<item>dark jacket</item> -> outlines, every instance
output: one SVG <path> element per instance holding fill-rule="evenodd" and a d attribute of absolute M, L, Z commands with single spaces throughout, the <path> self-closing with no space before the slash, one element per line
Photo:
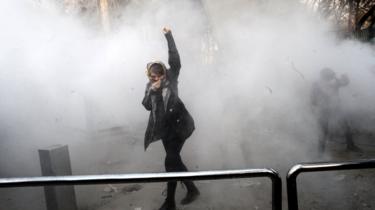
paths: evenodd
<path fill-rule="evenodd" d="M 151 83 L 149 82 L 146 87 L 145 95 L 142 103 L 146 110 L 150 111 L 150 114 L 144 140 L 145 151 L 150 143 L 162 139 L 168 139 L 168 136 L 173 136 L 178 138 L 173 140 L 184 141 L 192 134 L 195 128 L 193 119 L 185 107 L 184 103 L 181 100 L 178 95 L 178 78 L 181 66 L 180 59 L 173 37 L 171 33 L 166 33 L 166 37 L 168 44 L 169 59 L 168 60 L 171 69 L 165 69 L 167 77 L 166 76 L 166 81 L 159 90 L 155 91 L 151 89 Z M 160 62 L 154 62 L 160 64 L 165 68 L 164 64 Z M 146 66 L 150 67 L 154 63 L 151 63 Z"/>

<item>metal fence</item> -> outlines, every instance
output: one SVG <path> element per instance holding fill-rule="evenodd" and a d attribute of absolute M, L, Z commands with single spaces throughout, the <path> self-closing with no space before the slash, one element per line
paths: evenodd
<path fill-rule="evenodd" d="M 153 173 L 128 174 L 108 175 L 93 175 L 71 176 L 55 176 L 33 177 L 9 178 L 0 178 L 0 188 L 17 187 L 45 186 L 58 185 L 83 185 L 106 184 L 144 183 L 193 180 L 212 180 L 227 179 L 254 178 L 265 177 L 270 179 L 272 183 L 272 210 L 282 210 L 282 182 L 278 172 L 272 169 L 243 169 L 241 170 L 204 171 L 196 172 Z M 297 176 L 301 173 L 346 170 L 373 169 L 375 168 L 375 159 L 371 159 L 367 160 L 362 160 L 346 162 L 338 162 L 334 163 L 330 162 L 314 163 L 306 163 L 293 166 L 288 172 L 286 182 L 287 186 L 288 208 L 290 210 L 298 210 L 297 181 Z"/>
<path fill-rule="evenodd" d="M 367 169 L 371 169 L 375 168 L 375 159 L 370 159 L 368 160 L 362 160 L 347 162 L 342 162 L 334 163 L 330 162 L 322 163 L 311 163 L 299 164 L 292 167 L 289 171 L 287 175 L 287 185 L 288 207 L 289 210 L 298 210 L 297 184 L 296 180 L 299 174 L 309 172 L 335 171 L 342 170 L 350 170 Z"/>
<path fill-rule="evenodd" d="M 282 182 L 278 173 L 272 169 L 245 169 L 243 170 L 234 170 L 212 171 L 190 172 L 159 173 L 122 174 L 116 175 L 94 175 L 72 176 L 55 176 L 33 177 L 11 178 L 0 178 L 0 188 L 15 187 L 43 186 L 58 185 L 84 185 L 103 184 L 138 183 L 161 182 L 173 181 L 196 180 L 208 180 L 229 179 L 246 178 L 265 177 L 271 179 L 272 183 L 272 210 L 282 210 Z"/>

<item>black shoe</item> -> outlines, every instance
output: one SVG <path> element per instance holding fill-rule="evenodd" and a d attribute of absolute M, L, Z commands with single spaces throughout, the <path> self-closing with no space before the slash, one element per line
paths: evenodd
<path fill-rule="evenodd" d="M 188 191 L 187 193 L 185 197 L 185 198 L 182 199 L 181 202 L 182 205 L 186 205 L 191 203 L 197 199 L 199 197 L 200 193 L 198 189 L 194 189 L 196 190 Z"/>
<path fill-rule="evenodd" d="M 347 150 L 349 151 L 361 153 L 364 151 L 358 147 L 354 145 L 349 145 L 351 146 L 347 146 Z"/>
<path fill-rule="evenodd" d="M 171 202 L 165 201 L 162 206 L 161 206 L 159 210 L 176 210 L 176 204 L 173 202 Z"/>

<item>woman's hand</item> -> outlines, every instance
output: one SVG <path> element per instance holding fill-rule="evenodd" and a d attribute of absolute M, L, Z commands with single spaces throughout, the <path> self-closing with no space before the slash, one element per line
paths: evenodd
<path fill-rule="evenodd" d="M 167 27 L 164 27 L 162 31 L 163 31 L 164 34 L 170 33 L 171 31 L 171 29 Z"/>
<path fill-rule="evenodd" d="M 161 86 L 161 80 L 159 80 L 157 81 L 152 83 L 151 88 L 154 92 L 155 91 L 158 90 Z"/>

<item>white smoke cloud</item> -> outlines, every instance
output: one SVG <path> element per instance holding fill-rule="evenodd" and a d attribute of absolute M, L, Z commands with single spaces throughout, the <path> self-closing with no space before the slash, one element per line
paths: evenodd
<path fill-rule="evenodd" d="M 180 95 L 196 121 L 196 131 L 184 147 L 183 156 L 190 169 L 199 164 L 199 169 L 217 169 L 255 167 L 274 167 L 283 171 L 292 163 L 311 160 L 316 146 L 318 129 L 311 111 L 309 97 L 311 84 L 315 81 L 321 68 L 330 67 L 340 74 L 345 73 L 349 75 L 352 84 L 343 91 L 344 106 L 352 113 L 372 112 L 374 75 L 371 71 L 375 65 L 373 46 L 355 41 L 337 40 L 333 26 L 317 18 L 297 1 L 255 1 L 251 4 L 244 0 L 228 1 L 205 0 L 202 5 L 194 1 L 134 1 L 124 8 L 121 17 L 112 24 L 111 32 L 103 33 L 99 26 L 91 27 L 77 15 L 68 15 L 49 1 L 24 1 L 4 1 L 0 10 L 0 24 L 2 28 L 0 35 L 0 113 L 2 170 L 0 174 L 11 175 L 39 175 L 36 149 L 58 143 L 72 145 L 77 173 L 88 171 L 79 160 L 88 160 L 87 156 L 103 150 L 118 151 L 114 147 L 96 148 L 79 153 L 80 147 L 90 145 L 91 139 L 82 133 L 119 126 L 134 134 L 141 145 L 148 114 L 140 104 L 147 79 L 144 72 L 146 63 L 153 59 L 167 61 L 167 46 L 160 29 L 165 25 L 171 27 L 181 56 Z M 143 157 L 156 158 L 153 154 L 144 154 L 140 146 L 136 156 L 125 158 L 135 160 Z M 131 169 L 145 171 L 148 159 L 144 158 L 142 163 L 132 164 Z M 201 51 L 207 49 L 207 31 L 211 31 L 212 51 Z M 163 152 L 154 143 L 150 150 L 160 151 L 158 158 L 163 158 Z M 213 57 L 212 65 L 203 62 L 209 56 Z M 22 164 L 27 170 L 16 170 Z M 34 160 L 32 164 L 27 164 L 31 156 Z M 163 170 L 157 165 L 151 170 Z M 12 152 L 19 149 L 23 155 Z M 9 158 L 18 162 L 9 163 Z"/>

